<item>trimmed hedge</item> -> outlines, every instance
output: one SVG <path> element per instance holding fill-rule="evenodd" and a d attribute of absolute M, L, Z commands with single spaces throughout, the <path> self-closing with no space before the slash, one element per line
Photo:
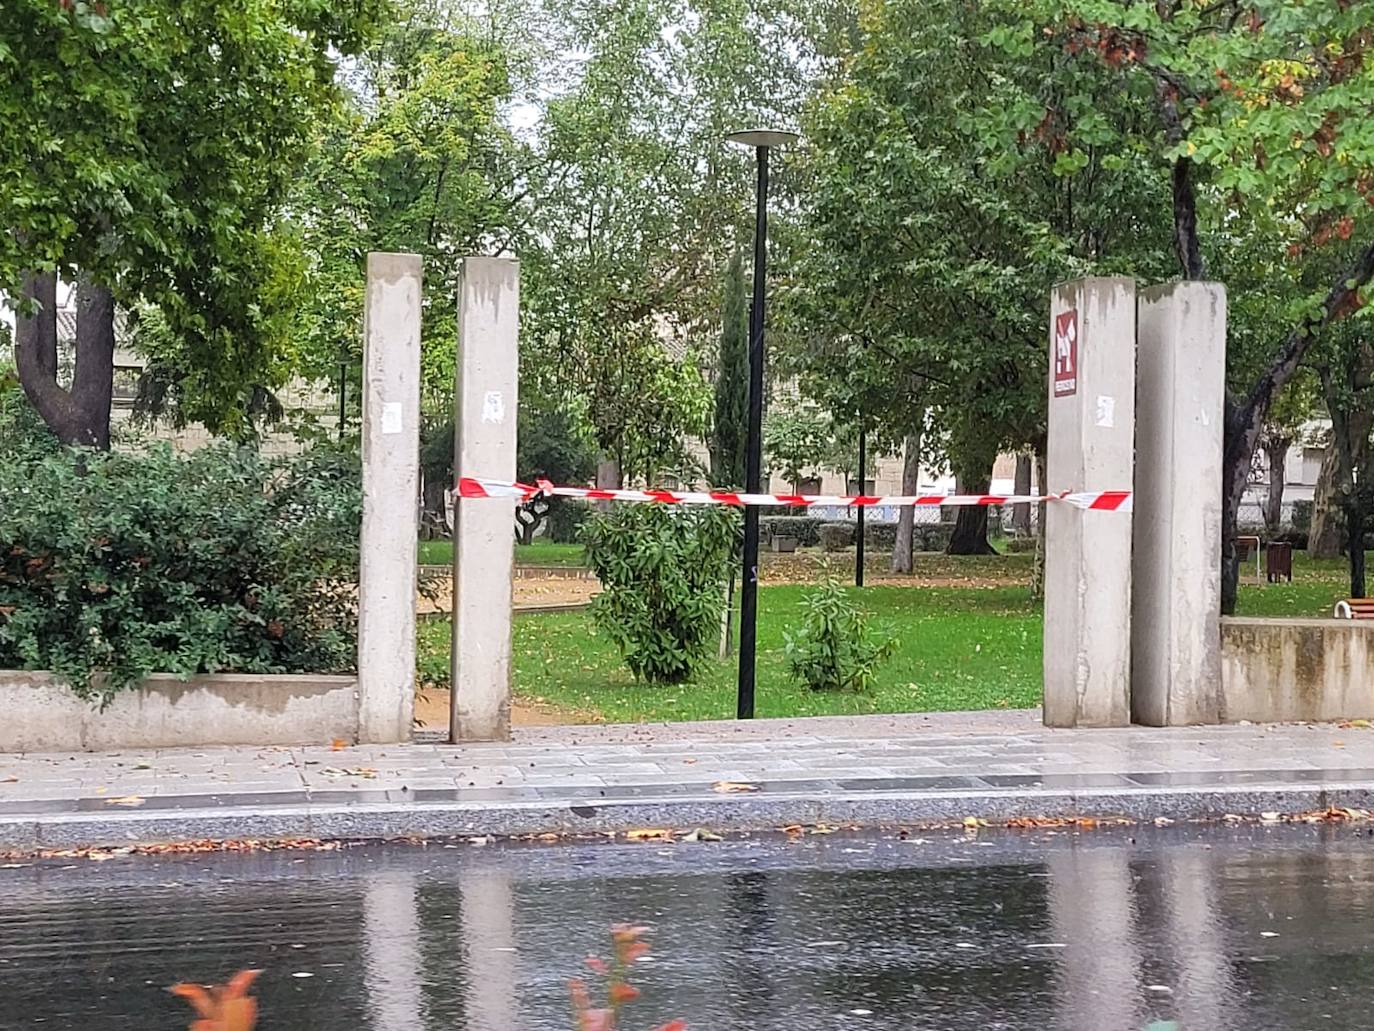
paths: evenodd
<path fill-rule="evenodd" d="M 837 527 L 832 533 L 834 539 L 844 538 L 838 548 L 850 547 L 854 545 L 856 524 L 849 521 L 824 520 L 814 516 L 766 516 L 760 519 L 760 542 L 766 547 L 775 535 L 795 537 L 801 547 L 824 547 L 822 533 L 826 527 Z M 952 530 L 952 524 L 918 524 L 913 527 L 914 544 L 919 551 L 940 551 L 947 547 Z M 895 547 L 897 528 L 895 523 L 865 522 L 865 547 L 871 550 L 889 550 Z"/>

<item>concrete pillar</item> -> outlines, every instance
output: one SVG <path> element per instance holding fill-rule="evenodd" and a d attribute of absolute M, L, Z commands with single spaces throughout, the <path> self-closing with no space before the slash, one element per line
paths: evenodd
<path fill-rule="evenodd" d="M 508 499 L 459 499 L 456 503 L 454 527 L 454 574 L 451 739 L 455 742 L 502 740 L 509 737 L 511 657 L 514 500 Z M 515 479 L 517 411 L 519 286 L 518 263 L 510 259 L 468 258 L 463 263 L 459 300 L 455 440 L 456 474 L 507 480 Z"/>
<path fill-rule="evenodd" d="M 414 702 L 420 391 L 421 258 L 415 254 L 368 254 L 364 320 L 364 367 L 362 413 L 363 511 L 360 546 L 359 644 L 360 740 L 377 744 L 410 740 Z"/>
<path fill-rule="evenodd" d="M 1046 504 L 1044 635 L 1044 723 L 1051 727 L 1119 726 L 1129 724 L 1131 523 L 1130 512 L 1083 511 L 1061 503 Z M 1134 435 L 1136 293 L 1133 279 L 1091 278 L 1058 285 L 1051 295 L 1047 491 L 1128 490 L 1132 483 Z"/>
<path fill-rule="evenodd" d="M 1154 726 L 1219 723 L 1221 670 L 1219 623 L 1225 349 L 1227 301 L 1223 284 L 1180 281 L 1143 290 L 1139 302 L 1132 612 L 1132 716 L 1136 722 Z"/>

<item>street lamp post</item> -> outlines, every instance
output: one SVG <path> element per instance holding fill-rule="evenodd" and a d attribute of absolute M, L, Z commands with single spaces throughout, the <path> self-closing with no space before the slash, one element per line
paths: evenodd
<path fill-rule="evenodd" d="M 865 533 L 865 506 L 859 505 L 856 511 L 856 546 L 855 585 L 861 589 L 864 585 Z M 859 424 L 858 439 L 859 486 L 856 493 L 860 495 L 866 494 L 866 467 L 867 463 L 866 444 L 866 428 L 861 418 Z"/>
<path fill-rule="evenodd" d="M 750 331 L 746 476 L 746 492 L 761 493 L 762 441 L 762 420 L 764 381 L 764 347 L 767 234 L 767 201 L 769 177 L 769 149 L 796 141 L 795 133 L 769 130 L 750 130 L 729 134 L 727 140 L 755 149 L 757 168 L 756 214 L 754 248 L 753 293 L 750 315 Z M 759 514 L 757 507 L 750 505 L 744 511 L 743 574 L 742 581 L 737 718 L 753 719 L 755 706 L 755 664 L 758 574 Z"/>

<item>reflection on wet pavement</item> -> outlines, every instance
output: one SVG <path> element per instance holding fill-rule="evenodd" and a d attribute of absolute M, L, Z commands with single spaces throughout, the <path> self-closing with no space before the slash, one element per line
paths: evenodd
<path fill-rule="evenodd" d="M 261 967 L 262 1031 L 402 1031 L 561 1031 L 570 1025 L 565 986 L 589 953 L 604 952 L 609 925 L 628 920 L 652 925 L 654 953 L 635 975 L 644 992 L 631 1027 L 649 1027 L 678 1016 L 700 1031 L 864 1028 L 1269 1031 L 1370 1026 L 1366 1001 L 1374 987 L 1374 855 L 1360 827 L 1287 826 L 1022 834 L 835 835 L 704 844 L 374 847 L 327 853 L 121 859 L 97 865 L 47 862 L 0 871 L 0 1028 L 155 1029 L 185 1027 L 183 1005 L 163 990 L 177 980 L 217 981 L 241 967 Z"/>

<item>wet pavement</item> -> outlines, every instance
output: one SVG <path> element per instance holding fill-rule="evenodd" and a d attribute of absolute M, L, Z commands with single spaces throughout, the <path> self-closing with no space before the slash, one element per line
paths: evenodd
<path fill-rule="evenodd" d="M 134 750 L 116 754 L 0 755 L 0 852 L 88 844 L 255 837 L 375 838 L 464 834 L 590 833 L 654 826 L 760 829 L 799 823 L 882 825 L 1028 816 L 1219 817 L 1229 813 L 1292 812 L 1336 806 L 1374 809 L 1374 730 L 1366 726 L 1311 725 L 1047 730 L 1028 713 L 963 713 L 659 726 L 532 728 L 512 742 L 492 744 Z"/>
<path fill-rule="evenodd" d="M 1088 832 L 943 832 L 912 836 L 837 834 L 678 844 L 375 846 L 333 852 L 125 858 L 99 863 L 47 860 L 0 870 L 0 1028 L 156 1029 L 185 1027 L 188 1011 L 163 988 L 177 980 L 218 980 L 243 967 L 261 967 L 262 1030 L 550 1031 L 570 1027 L 565 984 L 589 953 L 605 951 L 609 925 L 627 920 L 652 925 L 653 961 L 637 965 L 635 980 L 644 992 L 627 1027 L 645 1029 L 679 1016 L 701 1031 L 782 1031 L 877 1028 L 1108 1031 L 1368 1029 L 1374 981 L 1374 837 L 1361 825 L 1153 828 Z"/>

